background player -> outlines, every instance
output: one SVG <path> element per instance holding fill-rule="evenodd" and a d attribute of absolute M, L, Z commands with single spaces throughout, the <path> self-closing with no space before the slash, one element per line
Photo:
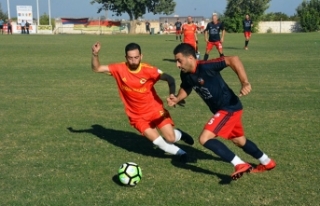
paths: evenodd
<path fill-rule="evenodd" d="M 125 107 L 125 110 L 131 125 L 161 149 L 166 152 L 175 155 L 180 155 L 180 160 L 185 163 L 188 159 L 185 151 L 173 144 L 181 139 L 182 140 L 191 145 L 194 143 L 193 139 L 187 134 L 181 131 L 182 130 L 172 129 L 174 124 L 167 110 L 163 106 L 163 102 L 157 94 L 154 88 L 154 84 L 159 80 L 167 81 L 170 89 L 170 94 L 175 94 L 175 83 L 173 77 L 150 65 L 141 63 L 142 58 L 141 49 L 139 45 L 135 43 L 128 44 L 125 48 L 126 62 L 106 65 L 101 65 L 98 56 L 101 46 L 99 41 L 92 46 L 92 61 L 91 65 L 94 72 L 105 73 L 113 76 L 117 82 L 119 94 Z M 166 140 L 158 133 L 157 128 L 161 131 Z"/>
<path fill-rule="evenodd" d="M 223 51 L 222 42 L 223 44 L 225 33 L 224 24 L 221 22 L 219 22 L 218 15 L 215 13 L 213 13 L 212 18 L 212 22 L 210 22 L 208 23 L 204 32 L 205 40 L 207 42 L 206 51 L 204 56 L 204 60 L 207 60 L 209 56 L 209 54 L 213 47 L 214 46 L 216 47 L 220 55 L 221 56 L 219 57 L 224 56 Z M 222 31 L 221 39 L 220 37 L 220 31 Z"/>
<path fill-rule="evenodd" d="M 0 17 L 0 31 L 3 35 L 3 26 L 4 22 Z"/>
<path fill-rule="evenodd" d="M 175 22 L 176 35 L 176 39 L 177 41 L 179 36 L 180 39 L 180 43 L 181 41 L 181 31 L 182 23 L 179 19 L 178 17 L 177 22 Z"/>
<path fill-rule="evenodd" d="M 253 25 L 253 21 L 250 19 L 250 15 L 248 13 L 245 17 L 245 19 L 243 21 L 243 27 L 245 39 L 245 45 L 244 49 L 247 50 L 248 50 L 248 45 L 251 35 Z"/>
<path fill-rule="evenodd" d="M 261 172 L 273 169 L 277 164 L 264 153 L 251 141 L 244 136 L 244 132 L 241 120 L 242 112 L 242 105 L 239 99 L 223 80 L 220 71 L 229 66 L 237 75 L 242 86 L 240 92 L 240 96 L 247 95 L 251 90 L 251 86 L 249 82 L 243 65 L 237 56 L 229 57 L 224 57 L 207 61 L 196 61 L 193 47 L 187 44 L 179 44 L 174 50 L 175 58 L 177 62 L 177 66 L 181 71 L 180 75 L 182 83 L 177 96 L 171 95 L 167 100 L 169 106 L 173 106 L 178 102 L 186 98 L 191 92 L 193 88 L 205 102 L 213 114 L 212 118 L 208 121 L 199 137 L 200 144 L 212 151 L 226 161 L 232 163 L 235 168 L 235 172 L 231 175 L 233 179 L 238 179 L 246 172 Z M 252 170 L 252 166 L 243 161 L 221 142 L 216 138 L 220 136 L 231 141 L 245 152 L 260 161 L 260 164 Z"/>
<path fill-rule="evenodd" d="M 187 23 L 182 25 L 182 33 L 184 37 L 183 42 L 191 45 L 195 50 L 197 54 L 195 55 L 198 55 L 198 48 L 197 43 L 198 45 L 197 32 L 197 26 L 194 24 L 191 16 L 188 16 L 187 19 Z"/>

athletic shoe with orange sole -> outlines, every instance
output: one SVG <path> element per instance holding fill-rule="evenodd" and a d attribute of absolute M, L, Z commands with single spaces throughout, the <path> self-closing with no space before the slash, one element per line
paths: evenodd
<path fill-rule="evenodd" d="M 252 173 L 256 173 L 263 172 L 274 169 L 276 167 L 276 163 L 275 161 L 271 159 L 269 163 L 266 165 L 260 164 L 255 168 L 250 172 Z"/>
<path fill-rule="evenodd" d="M 244 173 L 250 173 L 250 172 L 253 168 L 250 164 L 246 163 L 241 163 L 243 164 L 239 164 L 235 166 L 235 172 L 231 174 L 232 179 L 235 180 L 239 179 Z"/>

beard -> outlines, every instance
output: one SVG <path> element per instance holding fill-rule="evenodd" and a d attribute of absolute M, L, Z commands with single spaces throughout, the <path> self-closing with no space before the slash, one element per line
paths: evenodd
<path fill-rule="evenodd" d="M 128 62 L 128 66 L 130 70 L 137 70 L 140 64 L 140 62 L 137 64 L 129 64 Z"/>

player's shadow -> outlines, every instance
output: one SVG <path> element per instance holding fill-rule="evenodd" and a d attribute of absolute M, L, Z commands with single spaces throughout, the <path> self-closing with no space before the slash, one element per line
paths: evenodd
<path fill-rule="evenodd" d="M 170 156 L 165 154 L 159 150 L 155 149 L 154 148 L 151 142 L 144 138 L 140 135 L 130 132 L 117 130 L 106 128 L 100 125 L 96 124 L 95 124 L 90 127 L 92 128 L 84 129 L 80 129 L 78 130 L 71 127 L 66 128 L 71 132 L 74 133 L 88 133 L 108 142 L 113 145 L 124 149 L 130 152 L 133 152 L 138 153 L 142 155 L 155 157 L 162 158 L 170 158 Z"/>
<path fill-rule="evenodd" d="M 148 140 L 140 135 L 132 132 L 118 130 L 106 128 L 97 124 L 95 124 L 90 127 L 92 128 L 85 129 L 81 129 L 77 130 L 70 127 L 67 128 L 70 132 L 75 133 L 88 133 L 93 135 L 101 139 L 105 140 L 111 144 L 124 149 L 130 152 L 134 152 L 142 155 L 161 158 L 171 158 L 176 161 L 176 157 L 171 155 L 166 155 L 163 151 L 159 149 L 155 149 L 153 144 Z M 182 149 L 186 151 L 189 155 L 197 159 L 205 159 L 219 161 L 224 161 L 221 159 L 206 153 L 191 146 L 184 144 L 175 144 Z"/>
<path fill-rule="evenodd" d="M 179 162 L 173 161 L 171 161 L 172 165 L 174 165 L 176 167 L 184 169 L 194 171 L 192 172 L 197 172 L 205 174 L 217 176 L 220 179 L 219 184 L 230 184 L 232 180 L 232 179 L 230 175 L 226 175 L 218 173 L 205 169 L 198 167 L 195 165 L 188 164 L 184 164 Z M 203 177 L 206 178 L 208 177 Z"/>
<path fill-rule="evenodd" d="M 237 47 L 224 47 L 224 49 L 235 50 L 243 50 L 243 48 Z"/>
<path fill-rule="evenodd" d="M 175 64 L 176 60 L 174 59 L 170 59 L 164 58 L 163 61 L 174 62 Z"/>

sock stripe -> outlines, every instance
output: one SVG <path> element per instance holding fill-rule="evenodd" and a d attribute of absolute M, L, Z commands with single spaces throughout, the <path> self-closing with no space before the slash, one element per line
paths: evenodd
<path fill-rule="evenodd" d="M 214 130 L 213 133 L 217 135 L 222 128 L 222 127 L 226 126 L 225 125 L 229 120 L 233 114 L 233 112 L 228 112 L 226 116 L 222 117 L 224 118 L 222 119 Z"/>

